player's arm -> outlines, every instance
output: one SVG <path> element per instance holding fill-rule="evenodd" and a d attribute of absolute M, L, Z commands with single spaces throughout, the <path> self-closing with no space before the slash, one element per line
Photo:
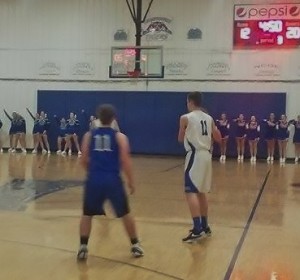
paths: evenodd
<path fill-rule="evenodd" d="M 130 194 L 133 194 L 135 190 L 134 186 L 133 177 L 133 173 L 131 160 L 130 153 L 130 148 L 128 138 L 122 133 L 118 132 L 116 136 L 117 142 L 118 142 L 120 157 L 121 167 L 126 177 L 128 186 L 130 190 Z"/>
<path fill-rule="evenodd" d="M 7 117 L 10 121 L 12 121 L 12 117 L 8 114 L 6 110 L 4 108 L 4 112 Z"/>
<path fill-rule="evenodd" d="M 212 123 L 212 137 L 215 142 L 219 143 L 221 142 L 221 138 L 222 138 L 221 134 L 219 130 L 215 124 L 213 120 Z"/>
<path fill-rule="evenodd" d="M 186 129 L 188 124 L 188 119 L 186 115 L 182 115 L 180 118 L 179 130 L 178 135 L 178 142 L 184 142 L 184 138 Z"/>
<path fill-rule="evenodd" d="M 92 133 L 88 132 L 84 135 L 82 142 L 81 150 L 82 152 L 81 163 L 83 167 L 87 170 L 89 163 L 89 153 L 91 138 L 91 134 Z"/>

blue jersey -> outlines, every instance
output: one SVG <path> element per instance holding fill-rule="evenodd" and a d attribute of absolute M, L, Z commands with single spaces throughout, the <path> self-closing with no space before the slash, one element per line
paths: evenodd
<path fill-rule="evenodd" d="M 118 144 L 116 138 L 116 131 L 109 127 L 101 127 L 91 130 L 91 138 L 89 154 L 90 160 L 89 159 L 88 177 L 89 179 L 102 177 L 104 173 L 109 176 L 118 177 L 120 176 L 120 168 L 119 149 Z"/>

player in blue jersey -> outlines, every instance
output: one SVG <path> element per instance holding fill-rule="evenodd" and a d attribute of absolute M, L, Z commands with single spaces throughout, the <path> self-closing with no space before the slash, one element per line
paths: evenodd
<path fill-rule="evenodd" d="M 274 160 L 275 143 L 276 135 L 276 125 L 275 114 L 273 113 L 271 113 L 269 117 L 269 119 L 265 119 L 264 121 L 266 124 L 265 141 L 266 139 L 268 152 L 267 162 L 273 162 Z"/>
<path fill-rule="evenodd" d="M 288 125 L 287 116 L 283 114 L 278 122 L 278 123 L 276 127 L 277 131 L 277 137 L 279 152 L 280 159 L 280 163 L 285 163 L 286 159 L 286 155 L 287 145 L 289 137 Z"/>
<path fill-rule="evenodd" d="M 237 148 L 237 155 L 238 155 L 237 159 L 239 162 L 244 160 L 245 143 L 246 133 L 246 122 L 243 114 L 239 114 L 239 118 L 233 120 L 235 121 L 237 126 L 236 129 L 236 136 L 235 136 Z"/>
<path fill-rule="evenodd" d="M 298 163 L 300 156 L 300 115 L 298 115 L 297 118 L 297 120 L 293 120 L 289 121 L 289 125 L 290 124 L 294 125 L 294 131 L 293 142 L 295 146 L 295 163 Z"/>
<path fill-rule="evenodd" d="M 87 171 L 87 176 L 85 185 L 83 207 L 83 213 L 80 224 L 80 247 L 77 256 L 78 260 L 86 260 L 88 251 L 87 247 L 91 229 L 92 217 L 95 215 L 105 215 L 103 205 L 106 200 L 110 201 L 117 217 L 122 218 L 124 226 L 131 243 L 131 253 L 136 257 L 140 257 L 144 254 L 138 239 L 136 229 L 135 222 L 130 212 L 126 192 L 122 182 L 120 172 L 123 171 L 127 179 L 128 186 L 131 194 L 133 194 L 135 189 L 134 186 L 128 140 L 125 135 L 111 128 L 111 124 L 115 117 L 115 113 L 114 108 L 110 105 L 101 105 L 97 110 L 96 116 L 101 120 L 102 126 L 91 130 L 84 135 L 82 146 L 83 155 L 81 160 L 82 164 Z"/>
<path fill-rule="evenodd" d="M 220 150 L 221 154 L 220 159 L 221 162 L 225 162 L 226 160 L 226 156 L 227 144 L 229 137 L 229 132 L 230 126 L 229 122 L 225 113 L 222 113 L 221 116 L 220 120 L 216 120 L 216 124 L 221 134 L 222 138 L 219 147 L 220 145 Z"/>
<path fill-rule="evenodd" d="M 257 121 L 255 116 L 251 116 L 250 121 L 246 126 L 246 132 L 247 138 L 249 145 L 250 153 L 251 157 L 250 161 L 254 163 L 255 161 L 256 163 L 257 150 L 257 146 L 259 139 L 259 137 L 260 127 Z"/>
<path fill-rule="evenodd" d="M 217 127 L 216 127 L 212 117 L 201 110 L 202 102 L 201 92 L 190 92 L 187 97 L 187 106 L 189 113 L 182 115 L 180 118 L 178 137 L 178 141 L 184 143 L 185 150 L 187 151 L 185 162 L 185 194 L 192 218 L 193 222 L 193 228 L 183 240 L 181 241 L 190 243 L 203 237 L 211 235 L 211 230 L 208 224 L 208 207 L 207 194 L 210 190 L 211 186 L 212 172 L 212 162 L 211 147 L 213 138 L 217 143 L 221 143 L 221 134 Z"/>

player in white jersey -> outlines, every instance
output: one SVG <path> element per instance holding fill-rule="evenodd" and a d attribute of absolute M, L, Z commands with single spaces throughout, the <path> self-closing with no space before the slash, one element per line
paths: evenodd
<path fill-rule="evenodd" d="M 208 204 L 206 194 L 210 191 L 212 174 L 211 152 L 212 140 L 220 143 L 221 139 L 221 134 L 214 122 L 211 116 L 201 110 L 201 92 L 192 92 L 188 94 L 187 101 L 187 105 L 189 113 L 181 116 L 180 121 L 180 125 L 178 137 L 178 142 L 183 142 L 187 153 L 185 163 L 185 189 L 186 197 L 190 210 L 194 227 L 182 241 L 187 242 L 192 242 L 199 239 L 204 236 L 212 234 L 207 222 Z"/>

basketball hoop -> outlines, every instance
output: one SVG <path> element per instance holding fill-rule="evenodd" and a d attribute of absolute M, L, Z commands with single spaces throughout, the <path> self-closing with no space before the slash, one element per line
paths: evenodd
<path fill-rule="evenodd" d="M 132 78 L 138 79 L 140 77 L 141 71 L 139 70 L 135 70 L 133 71 L 129 71 L 127 72 L 129 77 Z"/>

